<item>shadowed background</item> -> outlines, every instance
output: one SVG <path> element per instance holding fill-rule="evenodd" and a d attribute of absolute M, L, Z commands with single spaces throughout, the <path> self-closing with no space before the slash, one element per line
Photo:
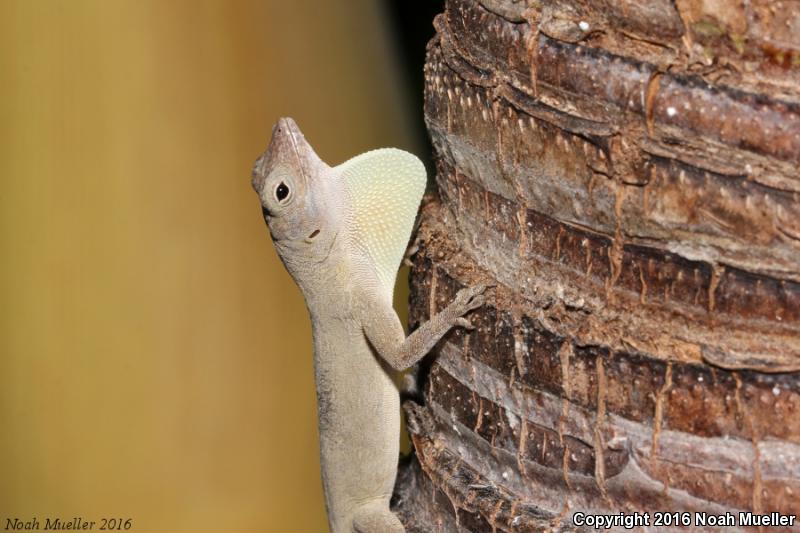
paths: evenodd
<path fill-rule="evenodd" d="M 370 148 L 393 145 L 425 155 L 419 94 L 399 47 L 397 8 L 385 9 L 372 0 L 332 3 L 307 0 L 289 2 L 23 1 L 0 2 L 0 299 L 0 528 L 10 519 L 132 517 L 134 532 L 324 531 L 326 526 L 319 475 L 309 320 L 302 298 L 275 255 L 249 182 L 252 162 L 266 146 L 274 120 L 285 115 L 294 117 L 322 158 L 333 165 Z M 429 14 L 415 24 L 431 35 Z M 425 36 L 412 52 L 421 60 Z"/>

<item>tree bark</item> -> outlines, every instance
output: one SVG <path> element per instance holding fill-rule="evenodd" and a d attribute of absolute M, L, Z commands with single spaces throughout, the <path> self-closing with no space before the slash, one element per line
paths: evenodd
<path fill-rule="evenodd" d="M 658 0 L 638 3 L 626 0 L 530 2 L 515 0 L 449 0 L 427 52 L 425 115 L 437 159 L 437 194 L 425 204 L 411 279 L 410 321 L 413 327 L 444 307 L 461 287 L 481 283 L 493 284 L 488 304 L 471 315 L 475 330 L 450 332 L 429 360 L 423 405 L 405 404 L 416 457 L 400 472 L 395 502 L 410 531 L 573 531 L 572 513 L 773 511 L 800 516 L 800 177 L 800 6 L 783 2 L 781 10 L 765 0 L 700 2 Z M 695 526 L 655 530 L 705 530 Z"/>

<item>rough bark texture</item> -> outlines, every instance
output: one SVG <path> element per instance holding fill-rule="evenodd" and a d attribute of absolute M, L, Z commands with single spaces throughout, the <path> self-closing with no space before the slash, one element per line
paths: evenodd
<path fill-rule="evenodd" d="M 436 152 L 438 194 L 424 208 L 412 280 L 411 313 L 412 327 L 444 307 L 460 287 L 481 282 L 497 285 L 487 306 L 473 314 L 474 332 L 454 331 L 437 347 L 427 378 L 423 405 L 406 404 L 416 459 L 400 473 L 396 506 L 412 531 L 507 531 L 575 530 L 569 517 L 576 511 L 755 511 L 800 514 L 800 177 L 800 4 L 794 2 L 571 0 L 526 3 L 519 0 L 449 0 L 428 50 L 425 116 Z"/>

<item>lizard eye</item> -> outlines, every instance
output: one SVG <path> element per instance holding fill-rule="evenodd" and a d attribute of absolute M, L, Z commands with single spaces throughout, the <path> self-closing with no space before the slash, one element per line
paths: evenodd
<path fill-rule="evenodd" d="M 283 182 L 280 182 L 274 191 L 274 195 L 277 201 L 282 204 L 286 202 L 284 201 L 289 197 L 290 191 L 289 187 Z"/>

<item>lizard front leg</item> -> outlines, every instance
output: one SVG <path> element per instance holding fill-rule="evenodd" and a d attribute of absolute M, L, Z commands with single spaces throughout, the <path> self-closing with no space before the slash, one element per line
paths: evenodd
<path fill-rule="evenodd" d="M 459 326 L 472 329 L 472 325 L 463 315 L 483 305 L 485 301 L 485 285 L 479 285 L 460 290 L 452 302 L 443 310 L 433 316 L 407 337 L 399 318 L 389 302 L 385 302 L 375 298 L 368 300 L 362 320 L 362 326 L 367 339 L 380 357 L 396 370 L 403 370 L 413 365 L 429 352 L 440 339 L 454 326 Z"/>

